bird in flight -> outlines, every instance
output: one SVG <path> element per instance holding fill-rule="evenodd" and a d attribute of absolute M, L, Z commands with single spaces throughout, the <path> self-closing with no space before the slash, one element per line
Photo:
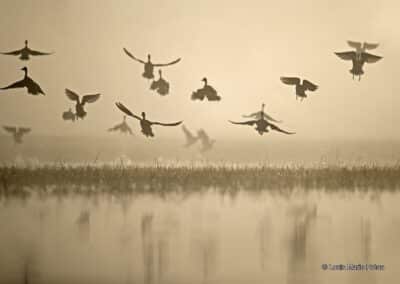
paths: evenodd
<path fill-rule="evenodd" d="M 146 137 L 154 137 L 154 134 L 152 128 L 153 125 L 168 126 L 175 126 L 180 125 L 183 121 L 176 122 L 172 123 L 167 123 L 155 122 L 147 120 L 145 112 L 141 113 L 142 117 L 137 116 L 133 113 L 121 103 L 117 101 L 116 105 L 121 111 L 127 115 L 132 117 L 135 118 L 140 121 L 141 131 Z"/>
<path fill-rule="evenodd" d="M 124 114 L 123 118 L 123 122 L 120 123 L 111 128 L 108 129 L 109 132 L 112 132 L 119 131 L 124 134 L 128 134 L 133 135 L 133 133 L 131 129 L 127 123 L 126 121 L 126 117 Z"/>
<path fill-rule="evenodd" d="M 80 101 L 80 96 L 76 93 L 72 91 L 69 89 L 65 89 L 65 93 L 67 97 L 71 100 L 76 102 L 75 110 L 76 112 L 75 114 L 77 118 L 83 119 L 87 114 L 87 113 L 84 108 L 85 104 L 88 103 L 93 103 L 97 101 L 100 97 L 102 95 L 98 94 L 90 94 L 82 96 L 82 98 Z"/>
<path fill-rule="evenodd" d="M 186 140 L 186 145 L 185 143 L 184 147 L 187 148 L 191 146 L 196 143 L 199 139 L 199 137 L 194 135 L 193 134 L 192 132 L 187 129 L 185 125 L 182 125 L 182 129 L 184 133 Z"/>
<path fill-rule="evenodd" d="M 361 55 L 354 51 L 349 51 L 347 52 L 336 52 L 335 54 L 340 58 L 347 61 L 352 61 L 352 67 L 353 68 L 348 71 L 352 74 L 353 81 L 355 76 L 358 76 L 358 80 L 361 81 L 361 77 L 364 73 L 364 72 L 363 68 L 365 63 L 374 63 L 382 59 L 384 57 L 377 56 L 366 52 L 362 52 Z"/>
<path fill-rule="evenodd" d="M 24 135 L 30 132 L 31 130 L 32 129 L 28 128 L 18 127 L 20 128 L 8 126 L 3 126 L 3 129 L 9 133 L 13 135 L 14 143 L 16 144 L 20 144 L 24 141 L 22 139 Z"/>
<path fill-rule="evenodd" d="M 194 100 L 204 100 L 204 98 L 207 98 L 209 102 L 210 101 L 220 101 L 222 97 L 218 96 L 217 92 L 212 86 L 208 85 L 208 81 L 207 78 L 203 78 L 202 81 L 204 82 L 204 86 L 194 92 L 192 92 L 191 99 Z"/>
<path fill-rule="evenodd" d="M 290 135 L 296 133 L 286 131 L 273 124 L 266 120 L 264 114 L 263 109 L 263 107 L 261 111 L 260 117 L 259 119 L 242 122 L 240 122 L 228 121 L 234 124 L 243 125 L 256 126 L 255 129 L 261 136 L 265 133 L 269 132 L 269 130 L 273 130 L 286 134 Z"/>
<path fill-rule="evenodd" d="M 167 95 L 169 93 L 169 89 L 170 85 L 162 76 L 162 72 L 161 69 L 158 71 L 159 75 L 159 79 L 153 81 L 150 87 L 151 90 L 153 90 L 157 91 L 157 93 L 163 96 Z"/>
<path fill-rule="evenodd" d="M 242 117 L 247 118 L 251 118 L 260 119 L 262 116 L 267 120 L 278 123 L 281 123 L 282 121 L 277 120 L 273 118 L 264 112 L 265 105 L 263 102 L 261 111 L 255 112 L 248 115 L 242 115 Z"/>
<path fill-rule="evenodd" d="M 315 92 L 318 88 L 318 86 L 309 81 L 305 79 L 301 80 L 300 78 L 296 77 L 281 77 L 280 79 L 282 83 L 289 85 L 295 85 L 295 88 L 296 100 L 299 96 L 301 99 L 301 101 L 305 98 L 307 97 L 306 91 L 310 91 Z"/>
<path fill-rule="evenodd" d="M 18 88 L 26 88 L 28 93 L 29 94 L 34 95 L 38 95 L 40 94 L 45 95 L 44 91 L 41 89 L 40 85 L 33 80 L 33 79 L 28 76 L 28 71 L 27 67 L 22 67 L 24 68 L 20 69 L 24 71 L 24 77 L 22 80 L 18 81 L 0 89 L 3 90 Z"/>
<path fill-rule="evenodd" d="M 9 55 L 20 56 L 19 59 L 22 60 L 29 60 L 30 58 L 30 56 L 37 56 L 50 55 L 53 53 L 43 52 L 42 52 L 30 49 L 28 46 L 28 40 L 25 40 L 25 47 L 21 49 L 9 52 L 2 52 L 1 54 L 5 55 Z"/>
<path fill-rule="evenodd" d="M 380 45 L 379 44 L 371 43 L 364 42 L 364 43 L 352 41 L 348 40 L 347 42 L 349 46 L 355 49 L 356 51 L 357 56 L 360 60 L 361 56 L 361 54 L 367 51 L 367 50 L 371 50 L 376 48 Z"/>
<path fill-rule="evenodd" d="M 199 140 L 200 139 L 202 146 L 200 150 L 201 153 L 204 153 L 211 150 L 213 147 L 216 141 L 216 140 L 210 138 L 207 134 L 203 129 L 201 129 L 197 132 L 197 136 Z"/>
<path fill-rule="evenodd" d="M 144 72 L 142 75 L 144 78 L 149 79 L 153 79 L 154 77 L 154 67 L 163 67 L 172 65 L 177 63 L 182 59 L 180 58 L 179 58 L 171 62 L 163 64 L 157 63 L 152 63 L 151 60 L 151 56 L 149 53 L 147 57 L 147 62 L 136 57 L 125 48 L 123 48 L 124 52 L 131 58 L 136 61 L 144 65 Z"/>

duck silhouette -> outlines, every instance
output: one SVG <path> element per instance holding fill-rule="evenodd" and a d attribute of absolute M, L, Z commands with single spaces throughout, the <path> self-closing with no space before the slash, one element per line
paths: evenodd
<path fill-rule="evenodd" d="M 183 121 L 176 122 L 172 123 L 167 123 L 155 122 L 147 120 L 145 112 L 142 112 L 142 117 L 140 117 L 134 114 L 120 102 L 117 102 L 116 105 L 121 111 L 127 115 L 132 117 L 135 118 L 140 121 L 141 131 L 146 137 L 154 137 L 154 134 L 152 128 L 153 125 L 168 126 L 175 126 L 180 125 Z"/>
<path fill-rule="evenodd" d="M 27 67 L 24 67 L 20 69 L 24 71 L 24 78 L 21 80 L 11 84 L 8 86 L 1 88 L 0 89 L 3 90 L 18 88 L 26 88 L 28 93 L 29 94 L 34 95 L 38 95 L 40 94 L 45 95 L 44 91 L 41 89 L 40 85 L 33 80 L 33 79 L 28 76 L 28 71 Z"/>
<path fill-rule="evenodd" d="M 21 49 L 9 52 L 3 52 L 0 54 L 7 55 L 20 56 L 19 59 L 22 60 L 29 60 L 30 58 L 30 56 L 37 56 L 50 55 L 53 53 L 43 52 L 42 52 L 30 49 L 28 46 L 28 40 L 25 40 L 25 47 Z"/>
<path fill-rule="evenodd" d="M 361 52 L 361 54 L 360 54 L 355 51 L 349 51 L 347 52 L 338 52 L 334 53 L 340 58 L 347 61 L 352 61 L 352 67 L 353 68 L 348 71 L 352 74 L 353 81 L 355 76 L 358 76 L 358 80 L 361 81 L 361 77 L 364 73 L 363 67 L 365 63 L 374 63 L 382 59 L 383 57 L 375 55 L 365 52 Z"/>
<path fill-rule="evenodd" d="M 318 88 L 318 86 L 309 81 L 305 79 L 301 80 L 300 78 L 296 77 L 281 77 L 280 79 L 284 84 L 291 85 L 295 85 L 295 89 L 296 99 L 299 97 L 301 98 L 301 102 L 306 96 L 307 98 L 306 91 L 316 91 Z"/>
<path fill-rule="evenodd" d="M 200 129 L 197 133 L 197 137 L 200 139 L 202 146 L 200 150 L 200 152 L 204 153 L 211 150 L 213 147 L 216 141 L 217 140 L 211 139 L 210 139 L 206 132 L 202 129 Z"/>
<path fill-rule="evenodd" d="M 182 125 L 182 129 L 184 133 L 186 139 L 186 143 L 185 143 L 184 147 L 187 148 L 191 146 L 196 143 L 199 139 L 198 135 L 197 137 L 192 134 L 192 132 L 191 132 L 187 129 L 185 125 Z"/>
<path fill-rule="evenodd" d="M 87 114 L 87 113 L 84 108 L 85 104 L 88 103 L 93 103 L 97 101 L 100 97 L 102 95 L 98 94 L 90 94 L 82 96 L 82 97 L 81 101 L 80 98 L 78 94 L 68 89 L 65 89 L 66 96 L 71 100 L 76 102 L 76 104 L 75 108 L 76 112 L 75 114 L 77 118 L 83 119 Z"/>
<path fill-rule="evenodd" d="M 264 112 L 265 105 L 263 102 L 262 106 L 261 111 L 255 112 L 248 115 L 242 115 L 242 117 L 246 118 L 250 118 L 261 119 L 259 118 L 263 117 L 267 120 L 278 123 L 281 123 L 282 121 L 277 120 L 273 118 Z"/>
<path fill-rule="evenodd" d="M 24 135 L 25 135 L 31 131 L 31 130 L 32 129 L 28 128 L 18 127 L 20 128 L 8 126 L 3 126 L 3 129 L 9 133 L 13 135 L 14 143 L 16 144 L 20 144 L 24 141 L 22 139 Z"/>
<path fill-rule="evenodd" d="M 149 89 L 157 91 L 157 93 L 163 96 L 167 95 L 169 92 L 169 83 L 162 77 L 162 73 L 161 69 L 157 72 L 159 72 L 159 79 L 152 82 L 152 83 Z"/>
<path fill-rule="evenodd" d="M 271 123 L 266 120 L 262 108 L 261 112 L 260 117 L 259 119 L 242 122 L 240 122 L 228 121 L 234 124 L 243 125 L 256 126 L 255 130 L 261 135 L 265 133 L 269 132 L 269 130 L 274 130 L 288 135 L 295 134 L 294 132 L 290 132 L 283 130 L 277 126 Z"/>
<path fill-rule="evenodd" d="M 353 41 L 348 40 L 347 42 L 349 46 L 354 48 L 356 50 L 357 58 L 360 59 L 361 59 L 361 55 L 368 50 L 371 50 L 376 48 L 380 45 L 379 44 L 364 42 L 364 43 Z"/>
<path fill-rule="evenodd" d="M 222 97 L 218 96 L 217 92 L 212 86 L 208 85 L 208 81 L 206 77 L 205 77 L 201 80 L 205 83 L 204 84 L 203 88 L 199 89 L 194 92 L 192 92 L 191 99 L 194 100 L 204 100 L 204 98 L 207 98 L 208 101 L 220 101 Z"/>
<path fill-rule="evenodd" d="M 172 65 L 177 63 L 182 59 L 180 58 L 179 58 L 171 62 L 163 64 L 157 63 L 156 64 L 151 62 L 151 56 L 149 53 L 147 57 L 147 62 L 136 57 L 125 48 L 123 48 L 124 52 L 131 58 L 136 61 L 142 64 L 144 64 L 144 72 L 142 75 L 144 78 L 149 79 L 153 79 L 154 77 L 154 67 L 164 67 Z"/>
<path fill-rule="evenodd" d="M 62 116 L 63 120 L 67 121 L 70 120 L 73 122 L 76 120 L 76 116 L 74 112 L 73 112 L 71 108 L 68 109 L 70 110 L 63 112 Z"/>
<path fill-rule="evenodd" d="M 128 134 L 133 135 L 133 133 L 131 129 L 127 123 L 126 120 L 126 116 L 123 116 L 123 122 L 118 124 L 113 127 L 108 129 L 109 132 L 112 132 L 119 131 L 124 134 Z"/>

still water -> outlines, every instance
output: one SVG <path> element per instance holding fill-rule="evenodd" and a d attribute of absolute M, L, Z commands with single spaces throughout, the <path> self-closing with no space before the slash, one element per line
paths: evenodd
<path fill-rule="evenodd" d="M 33 194 L 29 198 L 11 197 L 0 201 L 0 283 L 139 283 L 150 284 L 173 283 L 378 283 L 398 283 L 400 276 L 398 267 L 400 256 L 400 226 L 399 193 L 372 190 L 368 192 L 349 191 L 327 192 L 322 190 L 306 191 L 300 189 L 283 192 L 264 191 L 253 193 L 243 190 L 234 195 L 226 194 L 215 188 L 204 192 L 183 194 L 179 193 L 155 194 L 126 194 L 116 195 L 105 193 L 88 196 L 80 194 L 70 194 L 66 196 L 38 195 Z M 324 264 L 373 264 L 384 265 L 384 271 L 342 271 L 320 268 Z"/>

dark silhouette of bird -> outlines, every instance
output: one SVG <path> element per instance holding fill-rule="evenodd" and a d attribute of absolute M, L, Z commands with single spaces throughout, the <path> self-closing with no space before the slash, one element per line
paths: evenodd
<path fill-rule="evenodd" d="M 267 120 L 278 123 L 281 123 L 282 121 L 277 120 L 273 118 L 264 112 L 265 105 L 263 102 L 261 111 L 255 112 L 248 115 L 242 115 L 242 117 L 247 118 L 251 118 L 260 119 L 262 116 Z"/>
<path fill-rule="evenodd" d="M 170 85 L 162 76 L 162 72 L 160 68 L 159 73 L 159 79 L 153 81 L 150 87 L 151 90 L 153 90 L 157 91 L 157 93 L 163 96 L 167 95 L 169 93 L 169 89 Z"/>
<path fill-rule="evenodd" d="M 24 68 L 20 69 L 24 71 L 24 78 L 21 80 L 0 89 L 3 90 L 18 88 L 26 88 L 29 95 L 30 94 L 34 95 L 38 95 L 40 94 L 45 95 L 44 91 L 41 88 L 38 83 L 36 83 L 33 79 L 28 76 L 28 71 L 27 67 L 22 67 Z"/>
<path fill-rule="evenodd" d="M 376 48 L 380 45 L 379 44 L 371 43 L 364 42 L 364 43 L 352 41 L 347 41 L 348 45 L 356 50 L 357 57 L 360 59 L 361 58 L 361 54 L 367 51 L 367 50 L 371 50 Z"/>
<path fill-rule="evenodd" d="M 353 81 L 355 76 L 358 76 L 359 82 L 361 79 L 361 77 L 364 73 L 363 67 L 365 63 L 374 63 L 382 59 L 384 57 L 374 55 L 366 52 L 363 52 L 360 54 L 355 51 L 349 51 L 347 52 L 336 52 L 335 54 L 340 58 L 347 61 L 352 61 L 352 67 L 353 68 L 348 71 L 352 74 Z"/>
<path fill-rule="evenodd" d="M 206 77 L 201 80 L 205 83 L 204 84 L 203 88 L 199 89 L 194 92 L 192 92 L 191 99 L 194 100 L 204 100 L 204 98 L 207 98 L 209 102 L 210 101 L 220 101 L 222 97 L 218 96 L 217 92 L 212 86 L 208 85 L 208 81 Z"/>
<path fill-rule="evenodd" d="M 30 49 L 28 46 L 28 40 L 25 40 L 25 47 L 21 49 L 9 52 L 2 52 L 1 54 L 5 55 L 9 55 L 20 56 L 19 59 L 22 60 L 29 60 L 30 58 L 30 56 L 37 56 L 50 55 L 53 53 L 43 52 L 42 52 Z"/>
<path fill-rule="evenodd" d="M 242 122 L 240 122 L 228 121 L 232 123 L 232 124 L 245 125 L 253 126 L 256 125 L 255 131 L 256 130 L 261 136 L 265 133 L 269 132 L 269 129 L 284 133 L 289 135 L 294 134 L 296 133 L 292 132 L 288 132 L 279 128 L 279 127 L 267 121 L 264 116 L 263 110 L 262 108 L 261 113 L 261 114 L 259 119 Z"/>
<path fill-rule="evenodd" d="M 200 139 L 202 146 L 200 150 L 203 154 L 204 153 L 211 150 L 213 147 L 216 141 L 217 140 L 211 139 L 210 139 L 206 132 L 202 129 L 200 129 L 197 133 L 197 137 Z"/>
<path fill-rule="evenodd" d="M 196 143 L 199 139 L 200 138 L 195 136 L 184 126 L 186 125 L 182 125 L 182 129 L 184 133 L 186 139 L 186 143 L 185 143 L 184 147 L 187 148 L 191 146 Z"/>
<path fill-rule="evenodd" d="M 31 130 L 32 129 L 28 128 L 18 127 L 20 128 L 8 126 L 3 126 L 4 130 L 13 135 L 13 137 L 15 144 L 20 144 L 24 141 L 22 139 L 24 135 L 25 135 L 31 131 Z"/>
<path fill-rule="evenodd" d="M 70 110 L 63 112 L 62 116 L 63 120 L 67 121 L 70 120 L 73 122 L 76 120 L 76 116 L 74 112 L 73 112 L 71 108 L 68 109 Z"/>
<path fill-rule="evenodd" d="M 65 89 L 66 96 L 71 100 L 76 102 L 76 107 L 75 105 L 76 114 L 75 112 L 76 117 L 82 119 L 86 116 L 87 112 L 85 111 L 84 106 L 87 103 L 93 103 L 97 101 L 100 97 L 102 95 L 98 94 L 90 94 L 82 96 L 82 97 L 81 101 L 80 98 L 78 94 L 68 89 Z"/>
<path fill-rule="evenodd" d="M 125 48 L 123 48 L 124 51 L 129 57 L 138 62 L 144 64 L 144 73 L 141 75 L 145 78 L 149 79 L 153 79 L 154 77 L 154 67 L 163 67 L 172 65 L 177 63 L 182 59 L 180 58 L 179 58 L 171 62 L 163 64 L 157 63 L 156 64 L 151 62 L 151 56 L 149 53 L 147 57 L 147 62 L 136 57 Z"/>
<path fill-rule="evenodd" d="M 120 123 L 111 128 L 108 129 L 109 132 L 112 132 L 119 131 L 124 134 L 128 134 L 133 135 L 133 133 L 131 129 L 127 123 L 126 120 L 126 116 L 123 116 L 123 122 Z"/>
<path fill-rule="evenodd" d="M 154 137 L 154 134 L 152 128 L 153 125 L 168 126 L 175 126 L 180 125 L 183 121 L 176 122 L 172 123 L 167 123 L 155 122 L 147 120 L 145 112 L 141 113 L 142 117 L 140 117 L 134 114 L 120 102 L 117 102 L 116 105 L 121 111 L 127 115 L 132 117 L 135 118 L 140 121 L 141 131 L 146 137 Z"/>
<path fill-rule="evenodd" d="M 295 85 L 295 89 L 296 99 L 299 97 L 301 98 L 301 102 L 306 96 L 307 98 L 306 91 L 316 91 L 318 88 L 318 86 L 309 81 L 304 79 L 301 82 L 301 79 L 297 77 L 281 77 L 280 79 L 284 84 L 291 85 Z"/>

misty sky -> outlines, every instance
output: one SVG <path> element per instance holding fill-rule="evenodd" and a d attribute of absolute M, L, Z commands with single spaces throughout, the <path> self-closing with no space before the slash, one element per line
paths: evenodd
<path fill-rule="evenodd" d="M 400 113 L 397 109 L 400 104 L 397 74 L 400 66 L 400 32 L 397 12 L 400 7 L 396 0 L 330 1 L 326 0 L 282 1 L 217 1 L 213 0 L 191 1 L 184 0 L 154 1 L 121 0 L 117 1 L 81 0 L 60 1 L 48 0 L 2 0 L 0 7 L 1 51 L 9 51 L 21 48 L 25 39 L 29 39 L 31 48 L 44 51 L 56 51 L 55 55 L 32 59 L 28 63 L 11 56 L 0 56 L 0 85 L 4 86 L 22 78 L 23 72 L 19 69 L 27 64 L 31 77 L 40 83 L 47 95 L 43 97 L 28 96 L 24 90 L 0 92 L 0 124 L 31 126 L 36 134 L 79 135 L 106 135 L 105 129 L 122 120 L 122 114 L 113 104 L 119 100 L 138 113 L 146 111 L 150 120 L 170 121 L 183 120 L 188 127 L 194 129 L 203 127 L 215 138 L 240 138 L 259 139 L 258 133 L 245 127 L 229 125 L 226 120 L 240 120 L 242 114 L 257 111 L 263 101 L 267 104 L 266 110 L 273 116 L 284 121 L 282 128 L 297 132 L 296 136 L 287 138 L 275 133 L 271 139 L 338 138 L 369 138 L 399 139 L 400 133 L 397 129 Z M 332 52 L 350 50 L 345 42 L 349 40 L 378 42 L 382 45 L 372 53 L 385 57 L 380 62 L 365 66 L 366 73 L 360 82 L 352 80 L 350 72 L 351 63 L 338 59 Z M 164 76 L 171 84 L 171 95 L 162 98 L 149 90 L 150 82 L 141 77 L 143 67 L 126 56 L 122 50 L 123 46 L 142 59 L 150 52 L 154 62 L 164 62 L 183 57 L 179 64 L 164 69 Z M 81 93 L 101 92 L 103 96 L 97 103 L 87 106 L 88 116 L 78 123 L 67 123 L 61 120 L 61 113 L 74 105 L 63 94 L 66 87 Z M 302 76 L 320 85 L 320 89 L 301 103 L 295 100 L 293 88 L 280 83 L 279 76 Z M 192 91 L 202 86 L 201 80 L 205 75 L 223 98 L 220 103 L 190 101 Z M 178 128 L 155 129 L 157 138 L 180 136 L 182 131 Z M 131 119 L 135 133 L 140 131 L 135 121 Z"/>

